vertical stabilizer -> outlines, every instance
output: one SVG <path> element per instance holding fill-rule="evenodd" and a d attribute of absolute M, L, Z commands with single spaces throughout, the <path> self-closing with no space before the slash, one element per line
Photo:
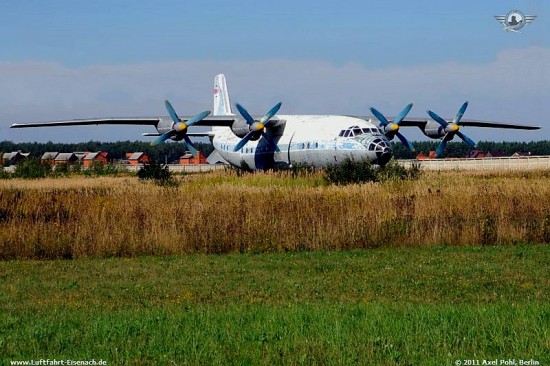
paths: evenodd
<path fill-rule="evenodd" d="M 221 116 L 228 115 L 233 115 L 229 99 L 225 77 L 223 74 L 220 74 L 215 77 L 214 88 L 214 102 L 213 115 Z"/>

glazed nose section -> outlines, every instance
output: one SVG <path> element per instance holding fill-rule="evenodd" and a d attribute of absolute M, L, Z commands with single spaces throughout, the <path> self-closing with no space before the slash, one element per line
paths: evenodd
<path fill-rule="evenodd" d="M 370 151 L 374 151 L 376 155 L 377 159 L 376 158 L 376 163 L 380 165 L 385 165 L 389 162 L 392 157 L 392 149 L 389 141 L 380 138 L 376 138 L 369 143 L 368 150 Z"/>

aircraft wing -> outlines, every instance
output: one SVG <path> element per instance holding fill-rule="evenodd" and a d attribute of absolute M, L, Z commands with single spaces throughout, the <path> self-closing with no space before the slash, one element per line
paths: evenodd
<path fill-rule="evenodd" d="M 187 136 L 194 137 L 212 137 L 215 135 L 213 131 L 209 131 L 205 132 L 190 132 L 186 134 Z"/>
<path fill-rule="evenodd" d="M 142 118 L 138 117 L 136 118 L 110 118 L 88 119 L 78 119 L 57 121 L 22 123 L 15 123 L 10 126 L 10 128 L 18 128 L 41 127 L 75 126 L 92 125 L 101 125 L 105 124 L 118 125 L 151 125 L 156 126 L 162 118 L 156 117 L 148 118 L 150 117 Z"/>
<path fill-rule="evenodd" d="M 235 116 L 209 116 L 194 124 L 192 125 L 195 126 L 220 126 L 231 127 L 236 118 Z M 193 117 L 191 116 L 183 118 L 179 118 L 183 121 L 186 121 Z"/>
<path fill-rule="evenodd" d="M 472 120 L 464 119 L 457 124 L 462 126 L 483 127 L 492 128 L 511 129 L 534 130 L 542 128 L 539 126 L 533 126 L 517 124 L 510 124 L 497 122 L 493 122 L 477 120 Z"/>
<path fill-rule="evenodd" d="M 170 121 L 167 123 L 171 123 L 170 117 L 121 117 L 105 118 L 83 119 L 78 119 L 42 122 L 20 123 L 13 123 L 9 128 L 51 127 L 72 126 L 101 125 L 148 125 L 157 126 L 162 121 Z M 192 126 L 231 126 L 235 119 L 233 116 L 213 116 L 211 117 L 207 117 Z M 186 121 L 192 118 L 192 116 L 180 118 L 182 122 Z"/>
<path fill-rule="evenodd" d="M 422 127 L 430 120 L 427 118 L 414 118 L 408 117 L 404 119 L 399 123 L 399 126 L 407 127 L 411 126 Z M 389 121 L 393 122 L 393 118 Z"/>
<path fill-rule="evenodd" d="M 514 129 L 530 130 L 534 130 L 542 128 L 539 126 L 534 126 L 518 124 L 512 124 L 497 122 L 486 121 L 467 119 L 462 119 L 457 125 L 465 126 L 491 128 Z M 425 118 L 415 118 L 408 117 L 400 122 L 400 126 L 408 127 L 410 126 L 423 127 L 431 119 Z M 447 122 L 452 122 L 452 119 L 446 119 Z"/>

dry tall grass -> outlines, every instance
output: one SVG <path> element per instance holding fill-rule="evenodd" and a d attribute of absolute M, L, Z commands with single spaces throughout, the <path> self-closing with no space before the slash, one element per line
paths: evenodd
<path fill-rule="evenodd" d="M 112 178 L 72 178 L 31 181 L 17 180 L 0 181 L 0 258 L 64 258 L 178 254 L 183 253 L 219 253 L 245 251 L 333 250 L 387 246 L 483 245 L 504 244 L 519 242 L 550 242 L 550 171 L 522 173 L 489 173 L 467 172 L 426 173 L 419 181 L 395 182 L 340 187 L 316 186 L 320 177 L 313 176 L 300 180 L 262 173 L 240 177 L 225 172 L 180 177 L 181 183 L 178 187 L 160 187 L 151 183 L 143 183 L 132 177 Z"/>

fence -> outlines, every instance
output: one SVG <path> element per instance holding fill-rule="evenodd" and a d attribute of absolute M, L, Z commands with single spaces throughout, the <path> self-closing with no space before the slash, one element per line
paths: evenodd
<path fill-rule="evenodd" d="M 531 156 L 529 157 L 510 157 L 467 159 L 462 159 L 458 158 L 454 159 L 433 159 L 411 160 L 398 160 L 399 164 L 409 167 L 413 164 L 419 164 L 423 170 L 521 170 L 550 169 L 550 156 Z M 168 164 L 169 171 L 175 173 L 195 173 L 216 171 L 226 169 L 228 165 L 218 164 L 204 164 L 190 165 Z M 136 173 L 142 165 L 118 165 Z M 15 166 L 3 167 L 6 172 L 14 172 Z"/>
<path fill-rule="evenodd" d="M 170 172 L 175 173 L 193 173 L 208 172 L 227 169 L 227 165 L 219 164 L 191 164 L 187 165 L 183 164 L 167 164 L 168 168 Z M 121 165 L 130 171 L 137 172 L 143 165 Z"/>
<path fill-rule="evenodd" d="M 433 159 L 411 160 L 398 160 L 399 163 L 409 168 L 413 164 L 419 164 L 422 169 L 429 170 L 523 170 L 546 169 L 550 169 L 550 156 L 531 156 L 527 157 L 509 157 L 465 159 Z"/>

